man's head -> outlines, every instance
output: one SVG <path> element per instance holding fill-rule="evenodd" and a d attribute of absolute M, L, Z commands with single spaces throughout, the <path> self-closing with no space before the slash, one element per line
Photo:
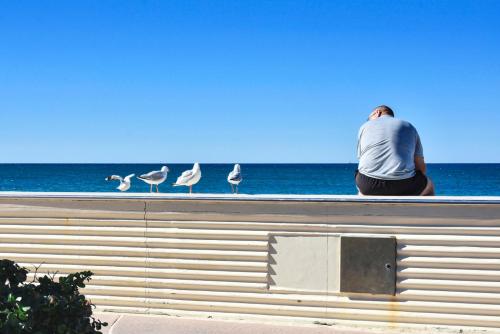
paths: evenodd
<path fill-rule="evenodd" d="M 389 107 L 385 105 L 382 105 L 375 108 L 374 109 L 371 113 L 368 118 L 368 120 L 374 120 L 384 115 L 388 115 L 389 116 L 394 117 L 394 113 L 392 109 Z"/>

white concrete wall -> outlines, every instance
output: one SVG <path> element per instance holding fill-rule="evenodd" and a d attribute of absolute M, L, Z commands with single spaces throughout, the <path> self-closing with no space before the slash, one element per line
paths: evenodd
<path fill-rule="evenodd" d="M 500 328 L 500 198 L 362 198 L 354 196 L 263 196 L 103 194 L 0 193 L 0 258 L 10 258 L 29 268 L 42 263 L 41 272 L 56 271 L 63 274 L 81 270 L 92 270 L 96 275 L 84 292 L 103 310 L 157 313 L 207 314 L 246 317 L 257 315 L 269 317 L 306 318 L 329 322 L 342 320 L 371 321 L 398 324 L 452 325 Z M 293 292 L 268 288 L 268 241 L 270 234 L 396 236 L 398 245 L 397 296 L 351 295 L 313 291 Z"/>

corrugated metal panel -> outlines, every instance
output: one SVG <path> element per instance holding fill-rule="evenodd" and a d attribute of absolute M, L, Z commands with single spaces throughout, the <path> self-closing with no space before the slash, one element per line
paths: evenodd
<path fill-rule="evenodd" d="M 91 270 L 96 274 L 84 292 L 102 308 L 121 308 L 143 312 L 170 310 L 327 319 L 486 327 L 500 327 L 500 205 L 471 204 L 365 203 L 311 203 L 298 201 L 274 203 L 237 202 L 233 208 L 229 202 L 210 201 L 201 205 L 195 200 L 170 200 L 150 202 L 146 199 L 111 200 L 107 199 L 80 200 L 70 199 L 2 199 L 0 203 L 0 258 L 10 258 L 29 268 L 44 262 L 39 271 L 65 274 L 80 270 Z M 397 296 L 358 295 L 354 298 L 340 294 L 299 294 L 268 290 L 268 235 L 274 233 L 374 235 L 396 236 L 398 245 Z"/>

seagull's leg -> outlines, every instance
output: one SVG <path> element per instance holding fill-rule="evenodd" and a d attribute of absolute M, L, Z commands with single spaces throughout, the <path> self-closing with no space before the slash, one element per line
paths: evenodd
<path fill-rule="evenodd" d="M 235 188 L 236 188 L 236 192 L 234 193 L 238 194 L 238 185 L 236 185 Z"/>
<path fill-rule="evenodd" d="M 189 194 L 192 194 L 192 186 L 193 185 L 189 186 Z"/>
<path fill-rule="evenodd" d="M 151 183 L 150 186 L 150 193 L 154 192 L 153 191 L 152 189 L 153 185 Z"/>
<path fill-rule="evenodd" d="M 156 192 L 159 193 L 159 189 L 157 184 L 156 187 Z"/>
<path fill-rule="evenodd" d="M 230 183 L 231 187 L 232 193 L 234 193 L 234 187 L 232 183 Z"/>

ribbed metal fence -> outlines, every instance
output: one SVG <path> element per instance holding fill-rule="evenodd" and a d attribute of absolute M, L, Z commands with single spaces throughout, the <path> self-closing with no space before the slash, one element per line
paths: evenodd
<path fill-rule="evenodd" d="M 134 311 L 149 313 L 179 311 L 274 316 L 309 318 L 319 320 L 353 320 L 401 323 L 487 327 L 500 327 L 500 206 L 499 202 L 463 203 L 459 200 L 447 202 L 369 202 L 274 200 L 268 198 L 260 200 L 202 199 L 187 197 L 183 199 L 155 198 L 134 198 L 106 196 L 80 199 L 62 195 L 51 198 L 36 198 L 28 194 L 0 197 L 0 258 L 12 259 L 29 268 L 44 263 L 38 272 L 55 272 L 65 274 L 81 270 L 91 270 L 96 274 L 84 293 L 103 310 Z M 268 235 L 277 233 L 373 235 L 395 236 L 397 240 L 397 296 L 286 293 L 268 290 Z"/>

